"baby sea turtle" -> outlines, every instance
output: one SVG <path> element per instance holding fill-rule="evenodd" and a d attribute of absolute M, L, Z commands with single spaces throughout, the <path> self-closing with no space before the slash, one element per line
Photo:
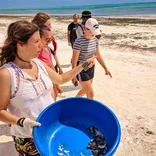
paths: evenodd
<path fill-rule="evenodd" d="M 87 149 L 90 149 L 92 152 L 93 156 L 104 156 L 102 155 L 106 154 L 107 150 L 107 145 L 105 139 L 101 133 L 102 132 L 99 132 L 97 128 L 93 126 L 91 126 L 88 128 L 86 129 L 89 130 L 89 133 L 94 135 L 93 136 L 93 137 L 88 144 Z"/>
<path fill-rule="evenodd" d="M 95 134 L 96 130 L 99 130 L 96 128 L 97 127 L 91 126 L 88 128 L 86 129 L 89 130 L 90 134 Z"/>

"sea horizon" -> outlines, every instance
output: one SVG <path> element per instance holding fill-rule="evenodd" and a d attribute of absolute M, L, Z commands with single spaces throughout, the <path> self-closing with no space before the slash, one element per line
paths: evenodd
<path fill-rule="evenodd" d="M 12 14 L 18 15 L 23 14 L 28 15 L 35 14 L 38 12 L 44 12 L 50 15 L 63 16 L 61 15 L 67 16 L 75 14 L 75 13 L 80 14 L 81 14 L 82 11 L 87 10 L 91 11 L 94 16 L 118 16 L 141 15 L 156 15 L 156 2 L 145 2 L 141 3 L 131 3 L 113 4 L 89 5 L 71 6 L 58 6 L 35 8 L 22 8 L 4 9 L 0 9 L 0 14 L 9 14 L 14 15 Z"/>

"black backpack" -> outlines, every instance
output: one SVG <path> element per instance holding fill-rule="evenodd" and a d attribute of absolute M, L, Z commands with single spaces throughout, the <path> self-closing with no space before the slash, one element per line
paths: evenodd
<path fill-rule="evenodd" d="M 71 36 L 71 38 L 74 42 L 76 40 L 77 36 L 76 29 L 77 31 L 78 26 L 80 26 L 83 32 L 84 35 L 84 31 L 83 28 L 81 24 L 77 24 L 77 26 L 72 29 Z"/>

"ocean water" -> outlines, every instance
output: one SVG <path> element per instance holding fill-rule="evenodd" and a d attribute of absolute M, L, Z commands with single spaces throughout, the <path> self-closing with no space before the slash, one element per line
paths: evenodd
<path fill-rule="evenodd" d="M 155 14 L 156 16 L 156 2 L 150 2 L 148 3 L 138 3 L 120 4 L 110 4 L 94 5 L 76 6 L 67 6 L 57 7 L 39 8 L 32 8 L 14 9 L 0 9 L 0 14 L 35 14 L 38 12 L 44 12 L 48 14 L 61 16 L 64 15 L 66 16 L 76 14 L 74 13 L 81 14 L 83 10 L 88 10 L 92 12 L 93 16 L 116 16 L 135 15 L 144 15 Z"/>

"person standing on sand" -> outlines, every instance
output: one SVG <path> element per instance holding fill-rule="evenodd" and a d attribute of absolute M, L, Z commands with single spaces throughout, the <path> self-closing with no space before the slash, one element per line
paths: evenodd
<path fill-rule="evenodd" d="M 42 126 L 40 123 L 35 121 L 39 114 L 47 107 L 54 102 L 54 100 L 51 95 L 53 83 L 58 84 L 63 84 L 69 81 L 80 72 L 87 67 L 91 68 L 94 64 L 94 58 L 88 60 L 84 63 L 73 69 L 60 75 L 53 70 L 40 60 L 37 58 L 42 48 L 42 45 L 40 41 L 40 36 L 39 29 L 37 25 L 30 22 L 24 20 L 20 20 L 12 23 L 8 26 L 7 35 L 5 42 L 1 49 L 0 58 L 1 67 L 0 70 L 0 109 L 0 121 L 11 124 L 10 131 L 14 141 L 16 150 L 19 156 L 40 156 L 39 152 L 35 146 L 32 134 L 32 128 L 35 126 Z"/>
<path fill-rule="evenodd" d="M 73 49 L 73 45 L 77 37 L 76 31 L 78 27 L 78 26 L 82 26 L 78 23 L 78 18 L 79 18 L 78 14 L 74 14 L 73 17 L 73 22 L 71 22 L 68 26 L 67 35 L 68 41 L 68 45 L 72 47 Z M 76 81 L 74 84 L 75 87 L 78 86 L 78 82 Z M 71 62 L 72 64 L 72 60 L 71 58 Z"/>
<path fill-rule="evenodd" d="M 78 20 L 79 17 L 78 14 L 74 14 L 73 17 L 73 22 L 71 22 L 68 26 L 68 30 L 67 34 L 68 40 L 68 44 L 70 47 L 71 45 L 73 49 L 73 45 L 77 37 L 76 30 L 77 29 L 79 25 Z"/>
<path fill-rule="evenodd" d="M 74 68 L 78 65 L 95 55 L 97 60 L 103 68 L 105 70 L 105 74 L 110 76 L 111 78 L 112 76 L 105 63 L 100 53 L 98 39 L 94 36 L 99 35 L 100 35 L 99 25 L 96 19 L 92 18 L 89 18 L 86 22 L 84 27 L 85 31 L 84 35 L 83 35 L 76 39 L 75 44 L 74 42 L 72 61 L 72 68 Z M 81 84 L 82 88 L 77 94 L 77 96 L 82 96 L 86 94 L 88 98 L 93 98 L 94 96 L 94 92 L 92 86 L 92 84 L 94 76 L 94 72 L 95 64 L 93 67 L 87 70 L 84 70 L 77 75 L 77 77 L 73 78 L 72 81 L 74 84 L 78 79 L 80 84 Z"/>
<path fill-rule="evenodd" d="M 52 70 L 53 68 L 56 72 L 58 71 L 60 75 L 61 73 L 62 75 L 63 71 L 60 64 L 59 59 L 58 59 L 56 51 L 57 51 L 57 43 L 53 35 L 51 33 L 51 38 L 49 38 L 49 43 L 47 47 L 41 52 L 38 58 L 42 60 L 42 61 L 46 63 L 50 61 L 48 60 L 52 60 L 52 58 L 49 54 L 49 50 L 51 51 L 52 55 L 54 58 L 56 62 L 56 63 L 55 67 L 52 63 Z M 40 12 L 36 14 L 33 19 L 32 22 L 33 23 L 37 24 L 39 27 L 43 25 L 47 26 L 50 30 L 51 27 L 52 29 L 50 16 L 42 12 Z M 54 91 L 54 97 L 55 101 L 58 95 L 58 93 L 62 94 L 62 92 L 63 92 L 61 87 L 59 86 L 61 85 L 55 84 L 53 85 Z M 49 49 L 48 47 L 49 45 Z M 48 63 L 47 65 L 49 65 Z"/>
<path fill-rule="evenodd" d="M 42 55 L 39 54 L 38 58 L 44 62 L 51 68 L 55 71 L 55 69 L 52 63 L 52 55 L 51 50 L 48 46 L 51 41 L 52 34 L 50 29 L 46 26 L 45 25 L 41 25 L 39 26 L 40 32 L 40 40 L 42 44 L 42 49 L 41 51 Z M 57 98 L 56 94 L 56 90 L 54 93 L 54 87 L 52 90 L 52 96 L 55 101 L 56 101 L 56 96 Z M 62 93 L 61 90 L 60 93 Z"/>

